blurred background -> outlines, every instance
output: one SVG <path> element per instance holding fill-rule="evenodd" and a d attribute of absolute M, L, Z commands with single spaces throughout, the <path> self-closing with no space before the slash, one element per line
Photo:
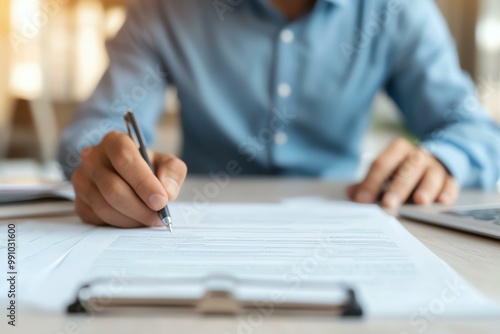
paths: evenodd
<path fill-rule="evenodd" d="M 0 176 L 5 177 L 9 173 L 38 173 L 56 178 L 61 177 L 54 162 L 59 134 L 70 118 L 77 104 L 89 96 L 106 67 L 108 61 L 103 43 L 115 34 L 124 22 L 126 0 L 0 0 Z M 462 66 L 476 82 L 480 98 L 490 113 L 500 122 L 500 0 L 436 0 L 446 19 L 455 38 Z M 381 93 L 373 105 L 375 116 L 371 131 L 367 134 L 363 151 L 363 162 L 358 174 L 362 174 L 374 157 L 394 138 L 404 133 L 398 114 L 393 104 Z M 154 149 L 177 153 L 180 146 L 179 107 L 174 86 L 168 90 L 167 103 Z"/>

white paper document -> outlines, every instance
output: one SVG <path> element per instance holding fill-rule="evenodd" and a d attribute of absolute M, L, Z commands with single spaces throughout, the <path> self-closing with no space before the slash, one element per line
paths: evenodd
<path fill-rule="evenodd" d="M 485 298 L 420 243 L 394 219 L 375 206 L 347 204 L 335 202 L 294 201 L 280 204 L 210 204 L 205 206 L 183 203 L 172 203 L 170 207 L 174 223 L 174 234 L 167 230 L 150 228 L 127 230 L 103 227 L 75 233 L 69 240 L 77 241 L 61 250 L 59 256 L 51 255 L 52 265 L 46 263 L 43 252 L 23 251 L 31 257 L 19 263 L 19 270 L 26 278 L 19 286 L 22 302 L 38 309 L 62 312 L 68 304 L 74 301 L 78 287 L 95 279 L 110 279 L 110 295 L 120 292 L 120 287 L 145 278 L 200 278 L 217 275 L 228 276 L 243 280 L 250 279 L 278 281 L 282 293 L 297 293 L 302 285 L 315 281 L 323 281 L 347 285 L 355 290 L 367 316 L 411 319 L 416 322 L 427 317 L 457 317 L 484 318 L 500 316 L 499 306 Z M 38 266 L 33 265 L 37 259 L 50 268 L 50 273 L 37 279 Z M 64 229 L 81 229 L 83 225 L 71 224 Z M 313 300 L 321 297 L 311 294 L 302 296 Z M 20 242 L 21 247 L 31 247 Z"/>
<path fill-rule="evenodd" d="M 78 224 L 48 223 L 26 222 L 27 223 L 16 224 L 16 237 L 23 241 L 19 245 L 17 259 L 23 262 L 30 258 L 36 258 L 45 257 L 47 252 L 51 252 L 54 248 L 58 249 L 57 253 L 61 250 L 60 246 L 65 247 L 69 249 L 96 228 L 90 225 Z M 0 233 L 0 250 L 5 250 L 8 237 L 8 233 Z"/>

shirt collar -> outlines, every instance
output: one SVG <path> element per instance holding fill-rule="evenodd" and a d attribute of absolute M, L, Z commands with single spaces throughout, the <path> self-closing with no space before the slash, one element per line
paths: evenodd
<path fill-rule="evenodd" d="M 336 5 L 343 7 L 344 7 L 351 3 L 353 1 L 351 0 L 321 0 L 331 4 Z M 259 0 L 260 2 L 264 4 L 268 4 L 270 0 Z"/>
<path fill-rule="evenodd" d="M 323 1 L 336 5 L 343 7 L 344 7 L 349 4 L 352 0 L 323 0 Z"/>

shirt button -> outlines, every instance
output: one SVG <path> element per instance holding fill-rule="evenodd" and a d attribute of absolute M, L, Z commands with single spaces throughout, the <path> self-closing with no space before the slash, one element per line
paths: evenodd
<path fill-rule="evenodd" d="M 288 137 L 286 133 L 282 131 L 280 131 L 276 133 L 274 137 L 275 144 L 280 145 L 284 145 L 288 141 Z"/>
<path fill-rule="evenodd" d="M 290 85 L 286 84 L 287 83 L 283 83 L 278 86 L 278 93 L 280 97 L 285 98 L 289 97 L 291 94 L 291 89 Z"/>
<path fill-rule="evenodd" d="M 283 43 L 288 44 L 294 41 L 294 34 L 291 30 L 287 29 L 286 29 L 281 32 L 281 39 Z"/>

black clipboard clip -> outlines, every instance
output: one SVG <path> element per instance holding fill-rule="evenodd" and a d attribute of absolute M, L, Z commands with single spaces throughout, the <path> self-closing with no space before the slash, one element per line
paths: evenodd
<path fill-rule="evenodd" d="M 297 314 L 320 315 L 344 317 L 361 317 L 363 313 L 362 307 L 358 301 L 354 290 L 346 285 L 334 283 L 303 281 L 296 290 L 290 290 L 283 286 L 283 282 L 270 280 L 252 279 L 239 279 L 227 276 L 219 276 L 215 275 L 202 278 L 170 278 L 160 279 L 156 278 L 140 279 L 135 279 L 120 291 L 116 291 L 112 296 L 106 290 L 109 280 L 105 279 L 96 280 L 82 286 L 77 293 L 76 300 L 67 307 L 67 313 L 73 314 L 86 313 L 99 313 L 108 310 L 122 310 L 140 307 L 156 307 L 172 311 L 188 312 L 203 315 L 235 315 L 244 314 L 263 306 L 271 306 L 275 314 Z M 286 297 L 281 300 L 275 300 L 269 297 L 273 291 L 282 291 Z"/>

